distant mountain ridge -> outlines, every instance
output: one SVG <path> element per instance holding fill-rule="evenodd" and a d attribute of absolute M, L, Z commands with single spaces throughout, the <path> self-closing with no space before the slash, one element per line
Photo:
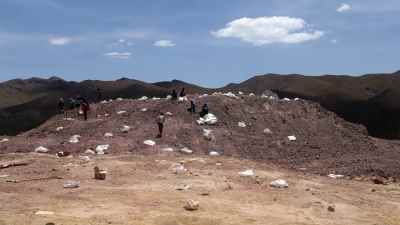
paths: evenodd
<path fill-rule="evenodd" d="M 39 78 L 17 79 L 0 83 L 0 134 L 14 135 L 33 128 L 41 124 L 57 112 L 57 102 L 60 97 L 68 98 L 82 95 L 92 101 L 96 100 L 96 89 L 100 88 L 105 99 L 121 97 L 126 98 L 135 98 L 143 96 L 153 96 L 162 97 L 167 95 L 173 89 L 185 88 L 187 93 L 211 93 L 215 91 L 229 91 L 261 94 L 266 89 L 274 91 L 281 97 L 287 97 L 291 98 L 298 97 L 318 102 L 324 107 L 349 121 L 365 125 L 372 136 L 393 139 L 400 139 L 400 71 L 389 74 L 369 74 L 357 77 L 342 75 L 305 76 L 298 74 L 281 75 L 277 74 L 268 74 L 256 76 L 240 83 L 230 83 L 224 87 L 212 89 L 184 82 L 179 80 L 165 81 L 150 83 L 127 78 L 123 78 L 113 81 L 86 80 L 81 82 L 67 81 L 57 77 L 46 79 Z"/>

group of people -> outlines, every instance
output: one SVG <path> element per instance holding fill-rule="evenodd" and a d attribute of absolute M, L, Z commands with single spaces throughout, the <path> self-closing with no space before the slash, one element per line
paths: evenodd
<path fill-rule="evenodd" d="M 81 115 L 85 121 L 88 119 L 88 113 L 90 110 L 90 104 L 85 98 L 81 96 L 77 96 L 76 98 L 69 98 L 67 101 L 62 98 L 59 99 L 58 107 L 61 114 L 65 114 L 64 115 L 65 120 L 66 118 L 73 117 L 75 113 L 78 119 Z M 158 132 L 157 138 L 161 138 L 163 134 L 165 120 L 166 120 L 165 114 L 161 111 L 157 117 L 156 122 L 158 126 Z M 196 104 L 193 98 L 190 102 L 190 107 L 186 110 L 191 114 L 196 114 Z M 202 118 L 209 113 L 208 104 L 204 104 L 199 114 Z M 177 91 L 173 88 L 171 95 L 171 101 L 177 101 L 178 99 L 178 95 Z M 100 88 L 97 88 L 96 93 L 97 101 L 101 101 L 103 96 L 102 95 Z M 179 98 L 180 96 L 182 98 L 186 96 L 185 88 L 182 88 L 179 94 Z M 71 111 L 71 115 L 67 114 Z"/>
<path fill-rule="evenodd" d="M 66 102 L 63 97 L 59 99 L 58 107 L 61 114 L 64 114 L 64 118 L 66 119 L 74 116 L 75 113 L 78 119 L 82 115 L 85 121 L 88 119 L 88 113 L 90 110 L 90 104 L 84 97 L 78 96 L 75 98 L 69 98 Z M 72 112 L 71 116 L 70 114 L 69 116 L 68 112 Z"/>

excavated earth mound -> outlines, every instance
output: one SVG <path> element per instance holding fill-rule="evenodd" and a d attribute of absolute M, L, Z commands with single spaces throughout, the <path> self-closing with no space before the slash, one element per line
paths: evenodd
<path fill-rule="evenodd" d="M 62 115 L 58 115 L 39 127 L 15 137 L 9 137 L 9 141 L 0 143 L 1 153 L 20 152 L 31 152 L 40 146 L 47 148 L 50 155 L 61 151 L 83 156 L 88 149 L 95 150 L 98 145 L 110 145 L 105 153 L 114 154 L 130 152 L 134 154 L 156 154 L 169 148 L 179 154 L 188 154 L 180 150 L 184 148 L 192 150 L 194 155 L 208 154 L 213 151 L 226 156 L 255 160 L 286 168 L 322 175 L 334 173 L 351 177 L 366 176 L 377 176 L 400 178 L 400 149 L 398 143 L 385 141 L 369 137 L 364 127 L 346 122 L 334 114 L 322 108 L 319 104 L 303 100 L 273 99 L 247 95 L 227 96 L 220 94 L 207 96 L 194 95 L 187 98 L 195 100 L 198 108 L 204 103 L 208 103 L 210 110 L 219 120 L 215 125 L 200 125 L 196 122 L 199 118 L 199 114 L 191 115 L 187 110 L 190 104 L 186 101 L 180 103 L 165 99 L 134 100 L 127 99 L 99 104 L 91 106 L 91 112 L 88 122 L 81 119 L 64 120 Z M 156 139 L 157 127 L 155 119 L 160 111 L 167 114 L 164 137 Z M 78 143 L 71 143 L 70 138 L 79 134 Z M 147 139 L 155 142 L 154 146 L 143 144 Z M 209 137 L 204 137 L 204 129 L 211 130 Z M 132 128 L 127 132 L 122 132 L 123 125 Z"/>

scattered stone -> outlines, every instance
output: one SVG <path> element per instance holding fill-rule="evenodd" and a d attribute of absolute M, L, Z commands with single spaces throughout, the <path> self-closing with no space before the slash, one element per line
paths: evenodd
<path fill-rule="evenodd" d="M 277 179 L 279 180 L 276 180 L 270 183 L 270 186 L 276 188 L 288 188 L 289 186 L 287 182 L 288 181 L 286 181 L 282 179 Z"/>
<path fill-rule="evenodd" d="M 143 112 L 147 112 L 149 110 L 146 108 L 142 108 L 141 111 Z"/>
<path fill-rule="evenodd" d="M 168 100 L 172 99 L 172 96 L 171 95 L 167 95 L 166 98 Z"/>
<path fill-rule="evenodd" d="M 263 131 L 263 133 L 268 134 L 272 134 L 273 133 L 269 128 L 265 128 Z"/>
<path fill-rule="evenodd" d="M 241 91 L 238 92 L 239 95 L 243 95 L 244 93 Z"/>
<path fill-rule="evenodd" d="M 109 102 L 107 100 L 103 100 L 102 102 L 101 100 L 101 104 L 107 104 Z"/>
<path fill-rule="evenodd" d="M 126 133 L 128 133 L 131 129 L 131 127 L 126 125 L 125 125 L 121 128 L 121 132 Z"/>
<path fill-rule="evenodd" d="M 374 184 L 381 185 L 386 185 L 388 184 L 388 180 L 386 178 L 378 176 L 375 176 L 371 178 L 371 180 Z"/>
<path fill-rule="evenodd" d="M 64 128 L 65 127 L 57 127 L 56 130 L 58 132 L 62 131 Z"/>
<path fill-rule="evenodd" d="M 57 153 L 56 156 L 61 158 L 62 157 L 66 157 L 72 154 L 69 152 L 68 152 L 61 151 Z"/>
<path fill-rule="evenodd" d="M 206 140 L 211 141 L 215 139 L 215 137 L 212 133 L 212 130 L 208 129 L 203 129 L 203 136 Z"/>
<path fill-rule="evenodd" d="M 181 184 L 183 185 L 178 185 L 175 189 L 179 191 L 185 191 L 190 189 L 191 187 L 192 186 L 185 184 Z"/>
<path fill-rule="evenodd" d="M 327 208 L 329 212 L 335 212 L 335 207 L 333 206 L 328 206 L 328 208 Z"/>
<path fill-rule="evenodd" d="M 213 114 L 209 113 L 207 114 L 203 117 L 199 118 L 199 120 L 197 120 L 197 123 L 200 125 L 215 125 L 218 121 L 217 117 Z"/>
<path fill-rule="evenodd" d="M 104 137 L 109 138 L 115 136 L 111 133 L 106 133 L 105 132 Z"/>
<path fill-rule="evenodd" d="M 45 153 L 49 152 L 49 149 L 46 148 L 42 146 L 37 147 L 34 151 L 37 153 Z"/>
<path fill-rule="evenodd" d="M 186 147 L 183 148 L 179 150 L 182 152 L 187 154 L 191 154 L 194 152 L 192 150 Z"/>
<path fill-rule="evenodd" d="M 222 95 L 233 98 L 237 99 L 240 97 L 237 97 L 234 93 L 231 92 L 225 93 Z"/>
<path fill-rule="evenodd" d="M 212 151 L 208 154 L 211 156 L 220 156 L 220 153 L 215 151 Z"/>
<path fill-rule="evenodd" d="M 117 98 L 116 101 L 123 101 L 123 98 Z"/>
<path fill-rule="evenodd" d="M 88 156 L 79 156 L 79 159 L 85 162 L 89 162 L 90 161 L 90 157 Z"/>
<path fill-rule="evenodd" d="M 139 100 L 143 101 L 148 100 L 148 97 L 146 96 L 142 96 L 142 97 L 137 100 Z"/>
<path fill-rule="evenodd" d="M 238 126 L 244 128 L 247 126 L 245 122 L 238 122 Z"/>
<path fill-rule="evenodd" d="M 79 135 L 73 135 L 69 140 L 69 142 L 74 144 L 79 143 L 81 136 Z"/>
<path fill-rule="evenodd" d="M 50 211 L 39 211 L 35 212 L 35 215 L 54 215 L 54 212 Z"/>
<path fill-rule="evenodd" d="M 292 135 L 293 136 L 288 136 L 288 140 L 291 141 L 296 141 L 297 140 L 296 136 Z"/>
<path fill-rule="evenodd" d="M 118 111 L 117 114 L 119 115 L 126 114 L 128 112 L 126 111 Z"/>
<path fill-rule="evenodd" d="M 174 115 L 170 112 L 166 112 L 165 115 L 169 116 L 173 116 Z"/>
<path fill-rule="evenodd" d="M 84 153 L 87 154 L 94 155 L 97 153 L 91 149 L 87 149 Z"/>
<path fill-rule="evenodd" d="M 299 98 L 294 98 L 294 101 L 299 101 L 301 99 Z"/>
<path fill-rule="evenodd" d="M 106 179 L 107 171 L 103 169 L 98 169 L 100 168 L 96 166 L 95 168 L 94 166 L 94 178 L 98 180 L 104 180 Z"/>
<path fill-rule="evenodd" d="M 147 140 L 143 142 L 145 145 L 152 146 L 156 145 L 156 142 L 152 140 Z"/>
<path fill-rule="evenodd" d="M 78 181 L 68 180 L 70 181 L 66 181 L 64 184 L 64 188 L 79 188 L 80 186 L 80 182 Z"/>
<path fill-rule="evenodd" d="M 327 176 L 333 179 L 340 179 L 344 178 L 344 175 L 332 174 L 330 174 Z"/>
<path fill-rule="evenodd" d="M 240 172 L 239 171 L 239 175 L 245 177 L 254 176 L 254 171 L 250 169 L 251 170 L 247 170 Z"/>
<path fill-rule="evenodd" d="M 7 138 L 2 138 L 4 139 L 0 140 L 0 143 L 9 142 L 9 139 Z"/>
<path fill-rule="evenodd" d="M 0 178 L 6 178 L 10 176 L 11 175 L 5 174 L 1 175 L 0 174 Z"/>
<path fill-rule="evenodd" d="M 174 149 L 169 147 L 167 148 L 163 148 L 162 151 L 165 152 L 174 152 Z"/>
<path fill-rule="evenodd" d="M 216 166 L 222 166 L 222 163 L 218 162 L 217 164 L 216 162 Z"/>
<path fill-rule="evenodd" d="M 284 98 L 281 100 L 288 102 L 292 101 L 288 98 Z"/>
<path fill-rule="evenodd" d="M 189 211 L 194 211 L 199 209 L 199 202 L 198 202 L 194 200 L 188 200 L 185 205 L 184 208 Z"/>
<path fill-rule="evenodd" d="M 254 97 L 256 95 L 254 93 L 250 93 L 249 96 L 250 97 Z"/>
<path fill-rule="evenodd" d="M 176 163 L 172 164 L 170 168 L 174 174 L 183 174 L 187 172 L 187 170 L 184 166 L 183 164 L 179 163 Z"/>
<path fill-rule="evenodd" d="M 105 152 L 109 149 L 110 145 L 106 144 L 108 145 L 99 145 L 97 146 L 95 152 L 96 150 L 96 154 L 101 155 L 103 155 L 107 153 Z"/>
<path fill-rule="evenodd" d="M 267 89 L 267 90 L 264 91 L 261 96 L 263 98 L 267 98 L 271 99 L 271 100 L 279 98 L 278 97 L 278 95 L 272 91 Z"/>

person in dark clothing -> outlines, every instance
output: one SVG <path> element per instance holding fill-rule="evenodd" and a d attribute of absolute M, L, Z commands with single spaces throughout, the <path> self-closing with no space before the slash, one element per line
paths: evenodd
<path fill-rule="evenodd" d="M 200 116 L 203 117 L 209 113 L 209 109 L 207 104 L 204 104 L 200 113 Z"/>
<path fill-rule="evenodd" d="M 196 106 L 194 100 L 191 100 L 190 103 L 190 108 L 188 108 L 188 110 L 191 114 L 195 114 L 196 112 Z"/>
<path fill-rule="evenodd" d="M 58 106 L 60 114 L 64 114 L 64 118 L 67 118 L 67 115 L 65 107 L 65 102 L 63 98 L 60 98 L 59 101 Z"/>
<path fill-rule="evenodd" d="M 83 113 L 84 118 L 85 122 L 86 120 L 87 122 L 88 112 L 90 109 L 89 104 L 86 100 L 82 102 L 81 105 L 81 109 Z"/>
<path fill-rule="evenodd" d="M 174 88 L 171 95 L 171 97 L 172 95 L 171 100 L 177 100 L 178 96 L 176 91 Z"/>
<path fill-rule="evenodd" d="M 159 134 L 158 133 L 157 138 L 161 138 L 162 137 L 165 120 L 165 116 L 164 113 L 160 112 L 159 116 L 158 116 L 156 121 L 158 126 Z"/>
<path fill-rule="evenodd" d="M 97 100 L 98 102 L 102 101 L 103 96 L 102 95 L 101 89 L 99 88 L 97 88 L 96 92 L 97 96 Z"/>
<path fill-rule="evenodd" d="M 179 96 L 181 97 L 185 97 L 186 96 L 185 89 L 186 88 L 182 88 Z"/>

